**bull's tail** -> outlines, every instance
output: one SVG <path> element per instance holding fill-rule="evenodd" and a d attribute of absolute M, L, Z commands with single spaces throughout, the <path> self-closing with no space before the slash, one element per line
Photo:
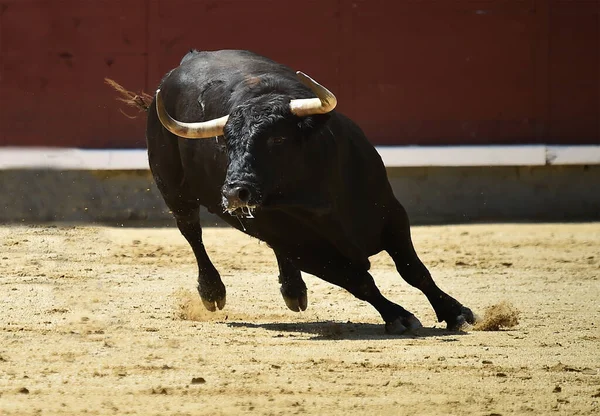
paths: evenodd
<path fill-rule="evenodd" d="M 153 96 L 146 93 L 142 91 L 138 94 L 127 90 L 119 84 L 113 80 L 105 77 L 105 83 L 107 84 L 117 91 L 121 95 L 116 99 L 122 102 L 129 106 L 137 109 L 141 112 L 142 111 L 147 111 L 153 100 Z M 134 118 L 136 117 L 129 116 L 123 112 L 127 117 Z"/>

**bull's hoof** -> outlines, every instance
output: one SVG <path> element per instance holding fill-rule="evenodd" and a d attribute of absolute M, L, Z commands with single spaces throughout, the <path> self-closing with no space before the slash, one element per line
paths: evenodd
<path fill-rule="evenodd" d="M 471 325 L 475 323 L 477 319 L 473 312 L 468 308 L 464 306 L 461 306 L 461 313 L 455 317 L 446 320 L 447 325 L 447 329 L 453 331 L 458 331 L 462 329 L 469 324 Z"/>
<path fill-rule="evenodd" d="M 206 300 L 208 299 L 201 298 L 203 304 L 206 309 L 214 313 L 217 309 L 221 310 L 225 307 L 226 301 L 226 296 L 223 296 L 223 297 L 216 300 Z"/>
<path fill-rule="evenodd" d="M 212 312 L 216 311 L 217 309 L 221 310 L 225 307 L 226 301 L 226 291 L 225 287 L 219 278 L 219 282 L 213 282 L 209 283 L 204 280 L 198 285 L 198 291 L 203 304 L 206 309 Z"/>
<path fill-rule="evenodd" d="M 405 317 L 399 317 L 391 322 L 386 322 L 385 327 L 385 333 L 393 335 L 401 335 L 405 333 L 415 331 L 422 328 L 422 323 L 413 315 Z"/>
<path fill-rule="evenodd" d="M 304 291 L 300 293 L 297 297 L 290 296 L 285 294 L 283 288 L 281 288 L 282 296 L 287 307 L 291 310 L 295 312 L 305 311 L 307 309 L 308 303 L 307 293 Z"/>

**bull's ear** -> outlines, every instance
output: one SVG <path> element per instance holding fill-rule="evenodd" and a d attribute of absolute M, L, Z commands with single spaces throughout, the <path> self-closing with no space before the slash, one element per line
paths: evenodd
<path fill-rule="evenodd" d="M 298 125 L 303 135 L 308 136 L 316 134 L 321 131 L 323 127 L 327 124 L 331 116 L 329 112 L 325 114 L 317 114 L 302 118 Z"/>

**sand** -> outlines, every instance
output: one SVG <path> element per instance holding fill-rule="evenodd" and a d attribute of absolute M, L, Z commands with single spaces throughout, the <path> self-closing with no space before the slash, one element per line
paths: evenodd
<path fill-rule="evenodd" d="M 267 246 L 232 229 L 205 228 L 205 244 L 228 290 L 226 309 L 213 313 L 204 310 L 196 294 L 196 265 L 188 245 L 175 228 L 142 229 L 81 226 L 0 226 L 0 282 L 3 295 L 0 307 L 0 415 L 59 414 L 208 415 L 252 414 L 259 415 L 317 414 L 322 415 L 505 414 L 600 414 L 600 223 L 580 224 L 526 224 L 413 227 L 414 244 L 439 286 L 481 315 L 486 326 L 451 333 L 438 323 L 425 297 L 399 277 L 387 254 L 372 257 L 372 274 L 384 294 L 414 313 L 426 327 L 415 335 L 387 336 L 376 310 L 342 290 L 309 275 L 303 275 L 308 287 L 309 310 L 298 314 L 287 309 L 280 295 L 274 255 Z"/>

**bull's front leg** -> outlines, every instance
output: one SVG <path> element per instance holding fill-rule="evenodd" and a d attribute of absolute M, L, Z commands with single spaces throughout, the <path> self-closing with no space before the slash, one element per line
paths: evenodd
<path fill-rule="evenodd" d="M 226 290 L 224 285 L 218 272 L 212 263 L 205 249 L 202 238 L 202 230 L 199 218 L 199 209 L 195 208 L 192 212 L 184 214 L 174 212 L 177 225 L 181 233 L 186 239 L 190 245 L 196 258 L 199 271 L 198 280 L 198 291 L 203 304 L 209 311 L 213 311 L 224 308 L 226 301 Z"/>
<path fill-rule="evenodd" d="M 294 312 L 298 312 L 306 310 L 308 304 L 307 293 L 307 287 L 301 276 L 300 270 L 293 265 L 286 257 L 276 252 L 275 253 L 278 262 L 279 274 L 279 282 L 281 285 L 280 290 L 283 298 L 288 308 Z"/>

